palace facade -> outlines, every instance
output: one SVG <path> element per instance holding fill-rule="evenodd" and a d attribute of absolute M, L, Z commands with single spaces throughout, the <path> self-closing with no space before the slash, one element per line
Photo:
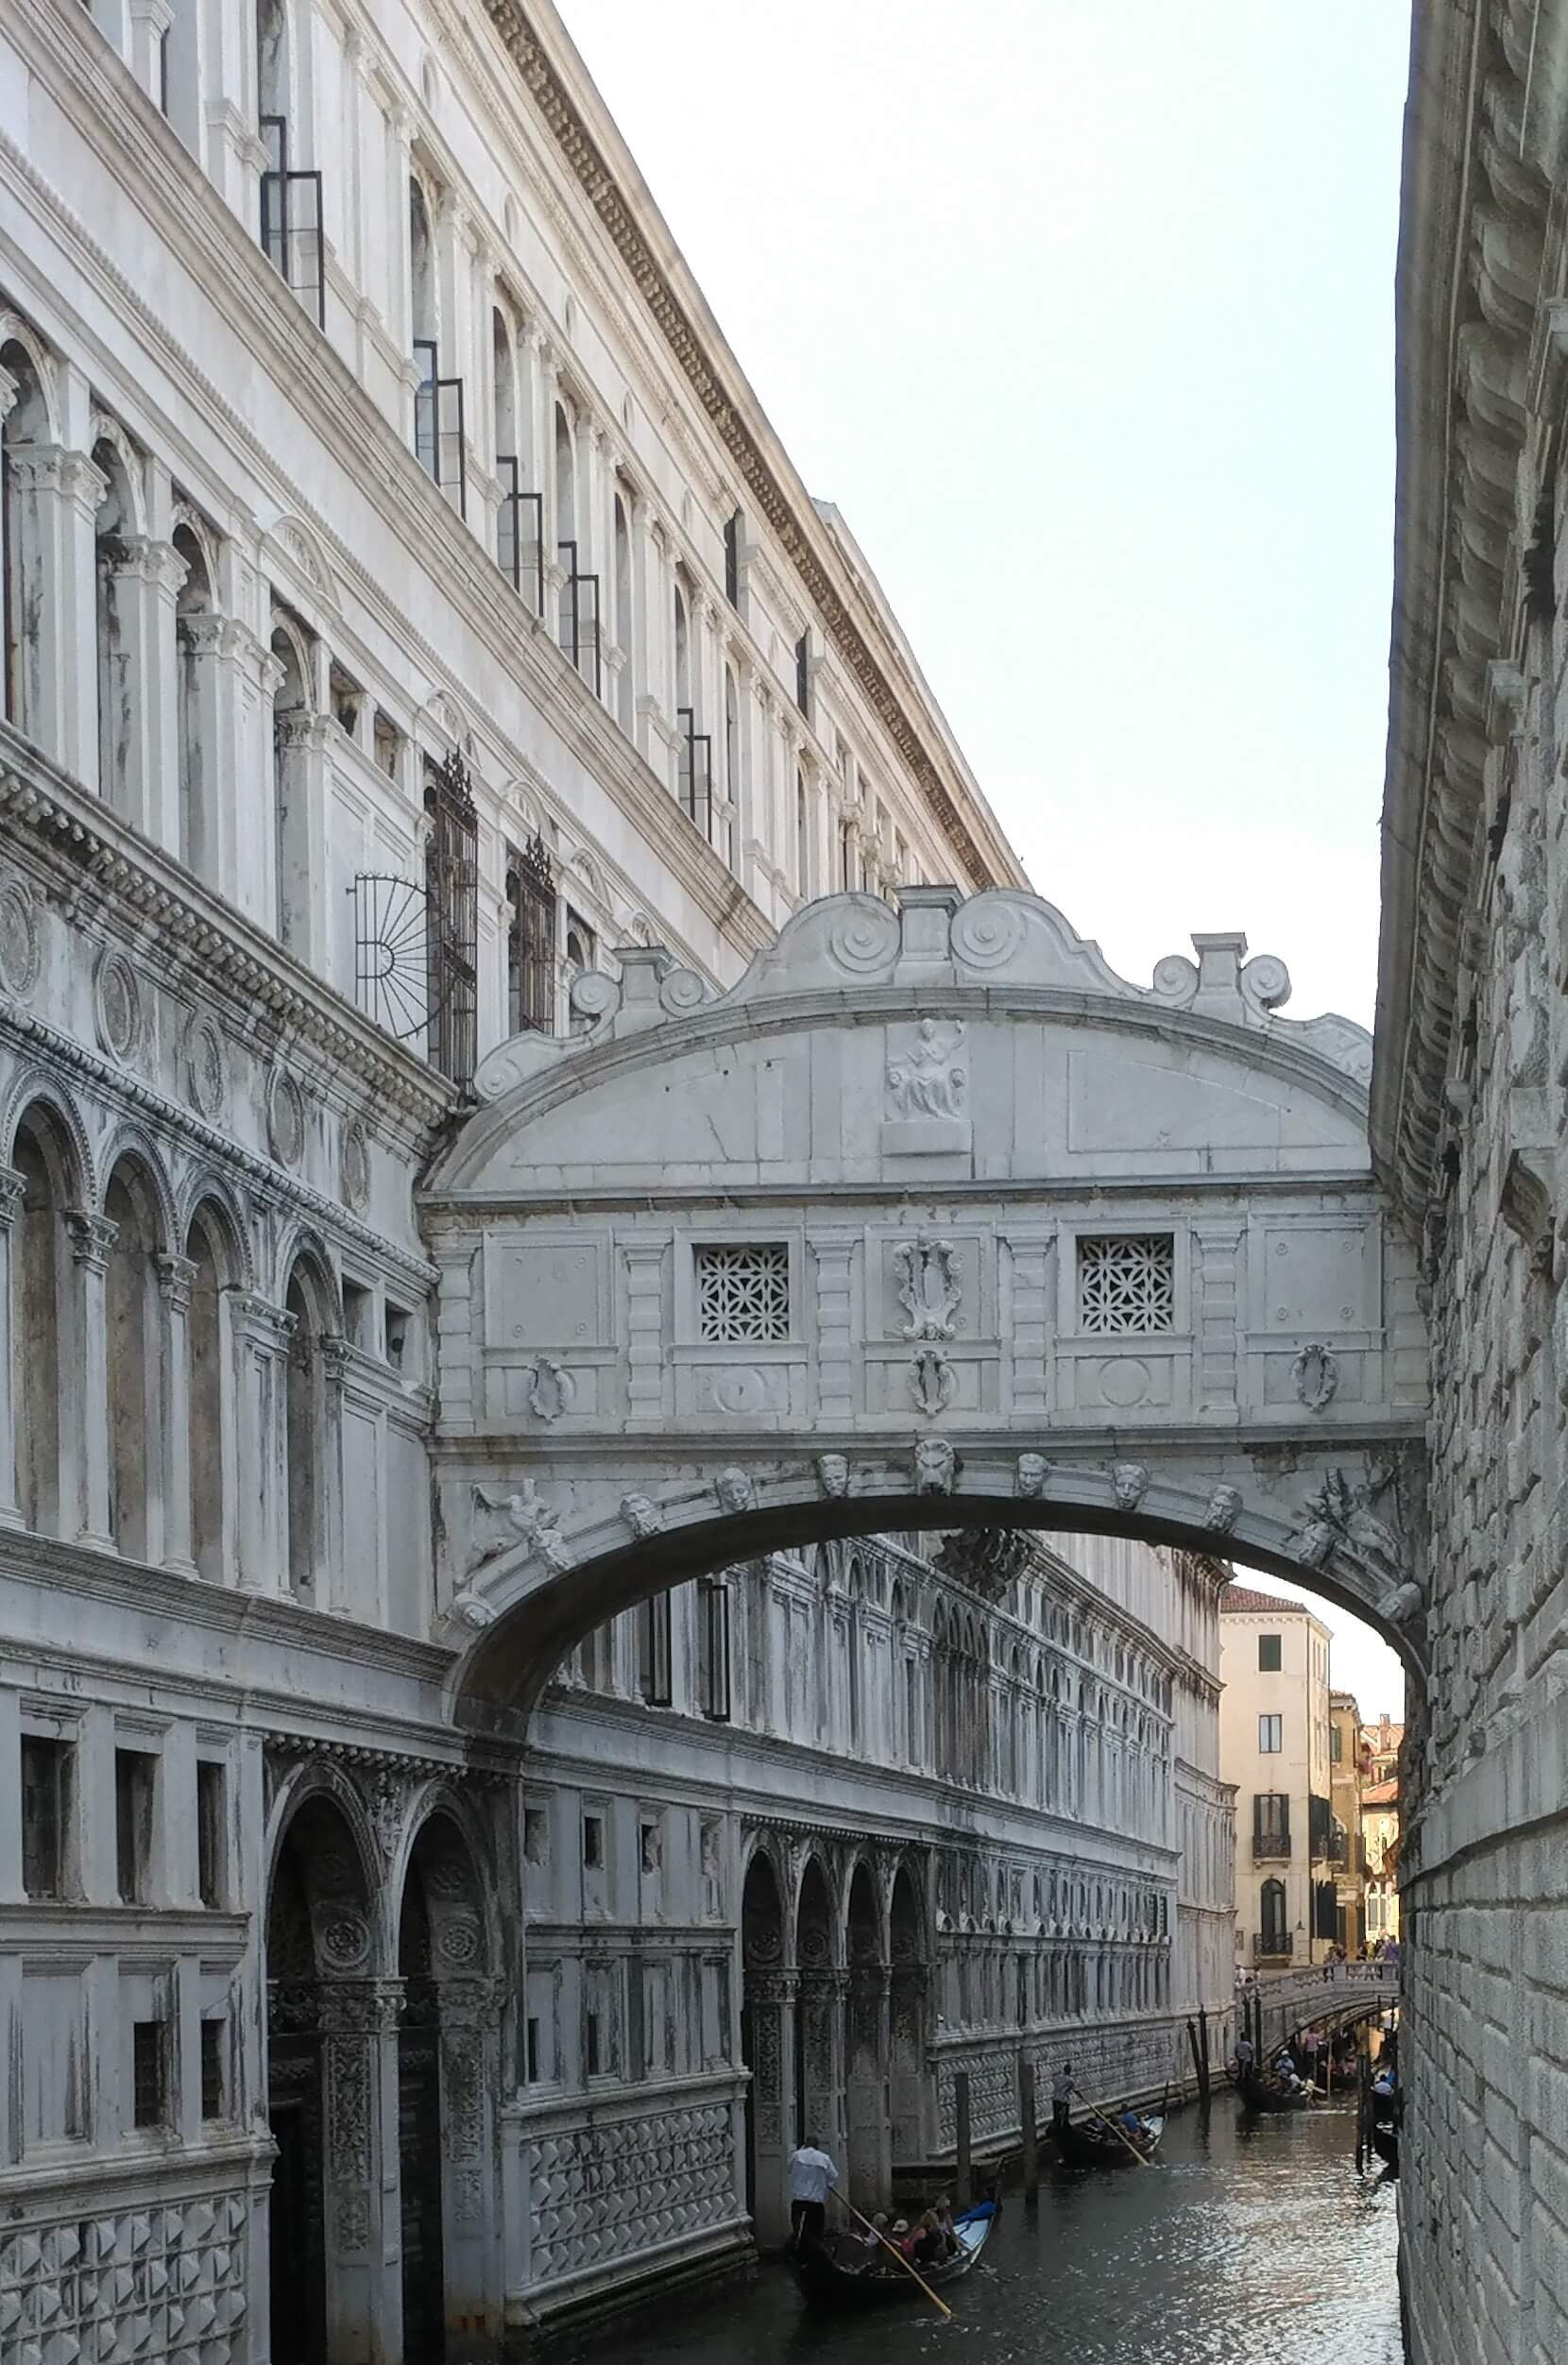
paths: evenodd
<path fill-rule="evenodd" d="M 570 2315 L 726 2262 L 778 2230 L 780 2152 L 814 2119 L 841 2144 L 860 2189 L 951 2151 L 954 2071 L 970 2070 L 979 2141 L 1006 2139 L 1020 2051 L 1073 2053 L 1117 2085 L 1164 2083 L 1187 2010 L 1229 1996 L 1230 1802 L 1215 1755 L 1215 1577 L 1207 1563 L 1092 1542 L 1009 1559 L 888 1540 L 685 1587 L 584 1644 L 524 1734 L 453 1729 L 429 1476 L 435 1354 L 417 1181 L 463 1117 L 478 1059 L 511 1035 L 576 1024 L 622 949 L 656 946 L 724 986 L 810 896 L 1021 877 L 844 520 L 800 485 L 551 9 L 504 0 L 39 0 L 0 26 L 0 2344 L 9 2353 L 253 2365 L 498 2356 Z M 542 1361 L 516 1377 L 544 1417 L 570 1376 Z"/>

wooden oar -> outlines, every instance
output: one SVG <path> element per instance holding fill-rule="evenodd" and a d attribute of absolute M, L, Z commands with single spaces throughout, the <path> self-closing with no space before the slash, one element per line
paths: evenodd
<path fill-rule="evenodd" d="M 1095 2104 L 1074 2085 L 1073 2089 L 1103 2123 L 1113 2128 L 1137 2163 L 1147 2169 L 1151 2163 L 1133 2141 L 1119 2122 L 1119 2118 L 1114 2117 L 1102 2106 Z"/>
<path fill-rule="evenodd" d="M 835 2195 L 853 2219 L 881 2244 L 918 2286 L 929 2300 L 941 2310 L 942 2314 L 951 2320 L 952 2310 L 925 2281 L 903 2253 L 862 2216 L 837 2187 L 831 2187 Z"/>

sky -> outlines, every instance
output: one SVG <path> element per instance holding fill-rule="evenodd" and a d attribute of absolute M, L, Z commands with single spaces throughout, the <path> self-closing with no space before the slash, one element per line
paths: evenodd
<path fill-rule="evenodd" d="M 557 0 L 567 25 L 741 364 L 811 493 L 837 502 L 881 582 L 977 776 L 1038 889 L 1136 983 L 1195 931 L 1244 927 L 1253 950 L 1283 956 L 1295 982 L 1287 1015 L 1372 1017 L 1391 552 L 1393 275 L 1409 12 L 1395 0 L 992 0 L 963 9 L 939 0 Z M 1399 1699 L 1398 1662 L 1366 1633 L 1364 1660 L 1341 1612 L 1321 1610 L 1337 1632 L 1336 1671 L 1370 1713 Z"/>

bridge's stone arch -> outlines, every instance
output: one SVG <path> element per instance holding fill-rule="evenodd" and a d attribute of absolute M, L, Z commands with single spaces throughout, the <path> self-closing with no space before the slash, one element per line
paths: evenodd
<path fill-rule="evenodd" d="M 529 1703 L 571 1644 L 610 1614 L 670 1584 L 794 1542 L 910 1527 L 1115 1531 L 1227 1557 L 1300 1581 L 1379 1626 L 1421 1676 L 1425 1355 L 1414 1257 L 1372 1176 L 1364 1126 L 1370 1040 L 1344 1019 L 1283 1020 L 1287 977 L 1233 935 L 1202 937 L 1137 989 L 1036 897 L 929 889 L 808 906 L 722 998 L 656 948 L 623 952 L 622 979 L 579 978 L 574 1039 L 514 1038 L 480 1070 L 482 1107 L 432 1173 L 422 1209 L 439 1271 L 439 1582 L 464 1718 Z"/>

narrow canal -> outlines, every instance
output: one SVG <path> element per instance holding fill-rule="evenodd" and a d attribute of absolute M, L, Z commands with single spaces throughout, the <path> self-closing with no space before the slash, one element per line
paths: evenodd
<path fill-rule="evenodd" d="M 945 2325 L 923 2301 L 846 2319 L 807 2310 L 787 2270 L 771 2266 L 738 2295 L 683 2306 L 667 2328 L 656 2324 L 590 2354 L 685 2365 L 870 2365 L 979 2354 L 991 2365 L 1399 2365 L 1395 2186 L 1379 2175 L 1355 2176 L 1351 2113 L 1335 2106 L 1287 2118 L 1241 2120 L 1229 2095 L 1217 2098 L 1206 2132 L 1194 2110 L 1174 2117 L 1160 2164 L 1148 2170 L 1045 2170 L 1037 2208 L 1007 2193 L 1003 2220 L 976 2273 L 950 2293 L 955 2322 Z"/>

